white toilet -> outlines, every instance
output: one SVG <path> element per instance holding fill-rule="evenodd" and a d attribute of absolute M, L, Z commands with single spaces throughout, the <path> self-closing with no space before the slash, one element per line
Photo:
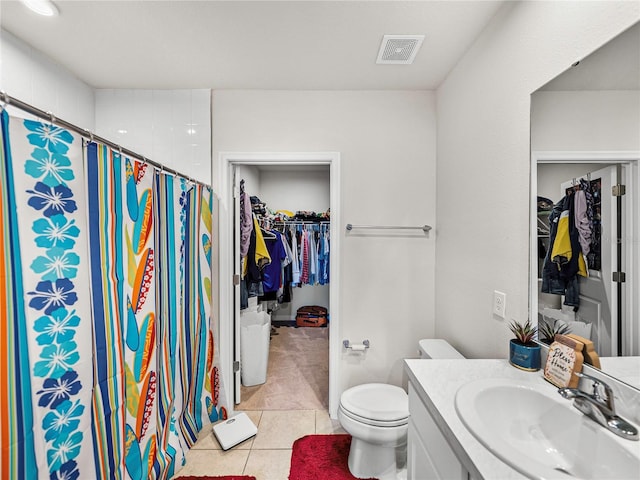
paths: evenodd
<path fill-rule="evenodd" d="M 368 383 L 349 388 L 342 393 L 338 413 L 338 418 L 344 430 L 352 436 L 348 462 L 349 469 L 352 475 L 358 478 L 376 478 L 380 480 L 396 480 L 398 471 L 402 470 L 406 463 L 406 449 L 409 413 L 408 408 L 408 396 L 402 388 L 392 385 L 377 383 Z M 465 358 L 443 339 L 426 339 L 419 342 L 420 358 L 444 359 Z"/>

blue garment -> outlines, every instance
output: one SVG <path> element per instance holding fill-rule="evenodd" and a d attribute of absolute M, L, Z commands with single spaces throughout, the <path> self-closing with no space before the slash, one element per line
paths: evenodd
<path fill-rule="evenodd" d="M 280 287 L 281 281 L 281 263 L 287 258 L 286 251 L 284 247 L 282 237 L 280 233 L 275 231 L 270 231 L 277 237 L 273 239 L 265 237 L 265 242 L 272 262 L 265 266 L 262 272 L 262 281 L 264 293 L 273 292 L 277 291 Z"/>
<path fill-rule="evenodd" d="M 325 232 L 321 232 L 319 243 L 320 246 L 319 249 L 318 261 L 319 265 L 318 271 L 319 271 L 318 277 L 318 281 L 320 285 L 324 285 L 328 283 L 328 270 L 329 252 L 326 248 L 325 242 L 326 244 Z"/>

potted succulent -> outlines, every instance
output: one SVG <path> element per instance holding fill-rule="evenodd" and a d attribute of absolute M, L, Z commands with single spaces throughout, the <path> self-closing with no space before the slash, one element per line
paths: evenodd
<path fill-rule="evenodd" d="M 554 340 L 556 334 L 565 335 L 571 332 L 570 327 L 566 324 L 555 319 L 548 320 L 545 318 L 540 324 L 538 331 L 540 335 L 540 341 L 548 345 L 550 345 Z"/>
<path fill-rule="evenodd" d="M 510 329 L 516 338 L 510 340 L 510 349 L 509 362 L 517 368 L 528 371 L 536 371 L 540 369 L 540 346 L 534 341 L 537 330 L 537 327 L 532 325 L 529 319 L 524 324 L 513 320 L 510 325 Z"/>

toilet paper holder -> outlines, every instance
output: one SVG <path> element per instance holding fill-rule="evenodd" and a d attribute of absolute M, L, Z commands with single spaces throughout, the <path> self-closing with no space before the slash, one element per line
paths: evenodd
<path fill-rule="evenodd" d="M 370 343 L 369 340 L 364 340 L 363 339 L 362 344 L 351 344 L 349 340 L 343 340 L 343 345 L 345 349 L 350 349 L 353 351 L 364 351 L 370 347 Z"/>

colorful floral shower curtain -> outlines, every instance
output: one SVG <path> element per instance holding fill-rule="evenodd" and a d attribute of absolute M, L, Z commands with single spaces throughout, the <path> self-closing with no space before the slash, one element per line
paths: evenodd
<path fill-rule="evenodd" d="M 88 142 L 64 129 L 45 123 L 11 117 L 2 111 L 2 161 L 0 203 L 0 304 L 4 318 L 0 329 L 0 389 L 0 478 L 84 479 L 170 478 L 184 462 L 185 452 L 195 443 L 199 430 L 227 414 L 218 401 L 220 389 L 211 318 L 211 251 L 212 191 L 123 156 L 104 145 Z"/>

